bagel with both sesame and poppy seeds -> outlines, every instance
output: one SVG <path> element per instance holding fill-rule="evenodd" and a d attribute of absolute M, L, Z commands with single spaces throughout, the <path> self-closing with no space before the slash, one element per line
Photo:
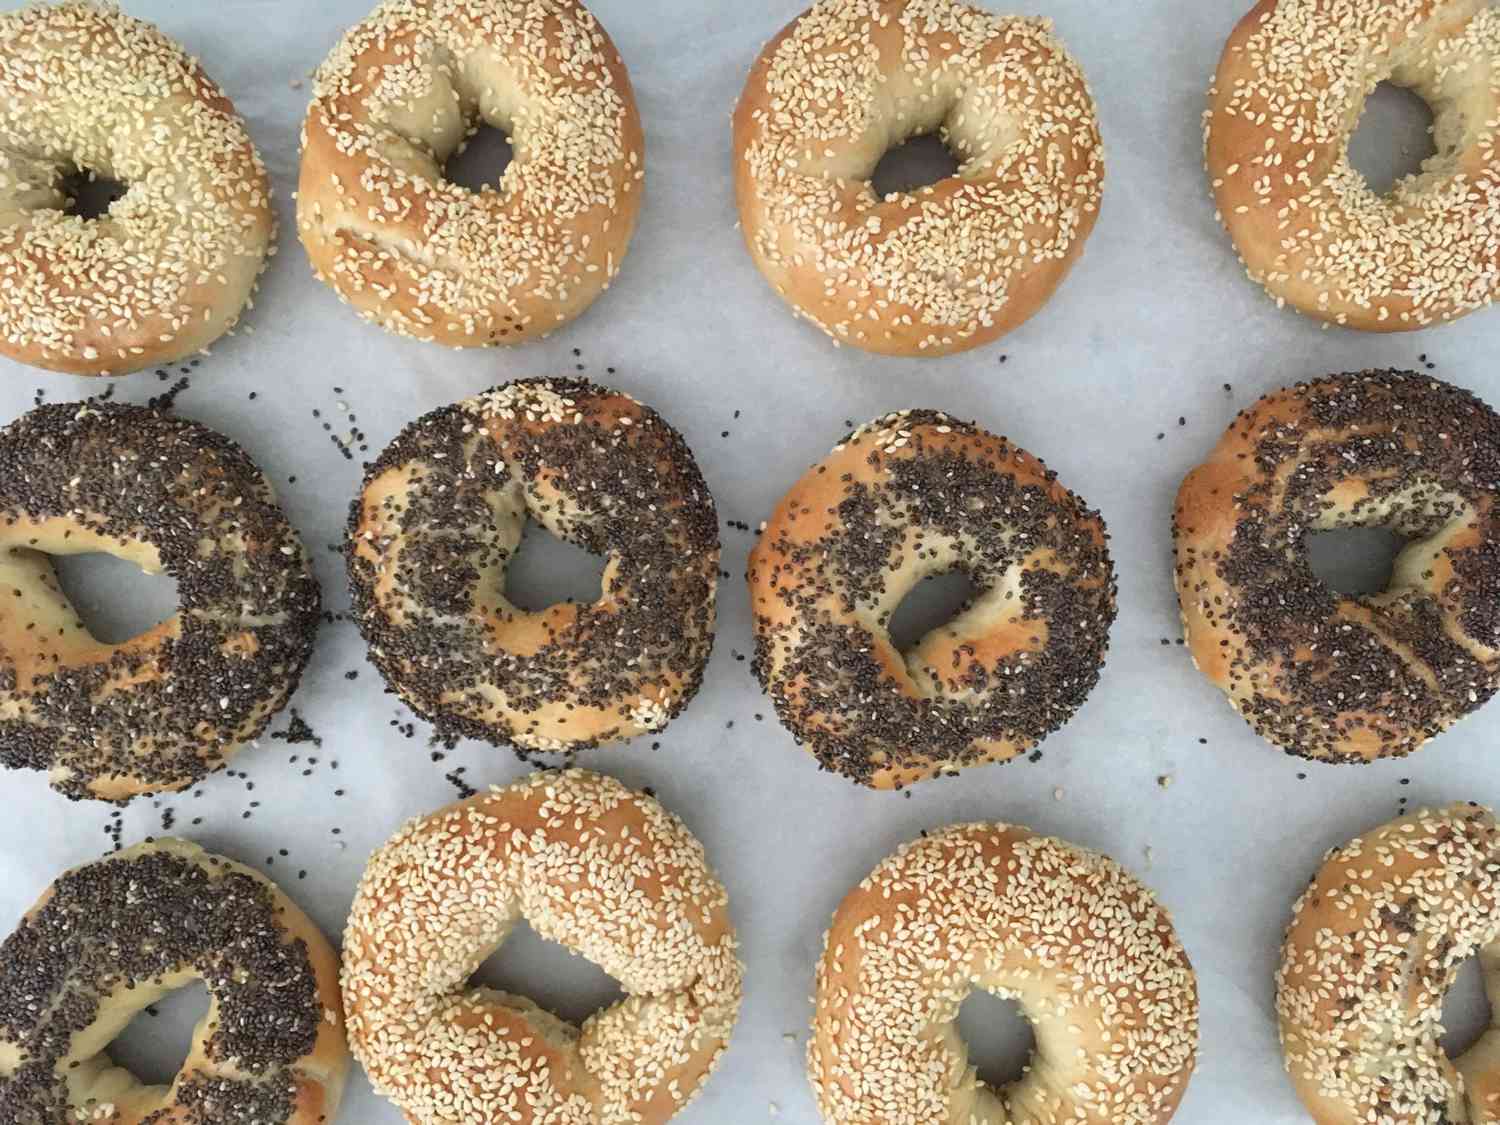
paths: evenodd
<path fill-rule="evenodd" d="M 393 1101 L 414 1125 L 508 1121 L 587 1125 L 661 1125 L 692 1101 L 719 1062 L 738 1016 L 743 974 L 726 894 L 694 835 L 654 800 L 604 776 L 572 770 L 541 773 L 410 822 L 372 856 L 357 892 L 347 927 L 342 981 L 352 1047 L 377 1092 Z M 574 1027 L 522 997 L 466 983 L 523 918 L 539 934 L 594 962 L 622 985 L 626 998 Z"/>
<path fill-rule="evenodd" d="M 1355 764 L 1410 753 L 1494 696 L 1500 679 L 1500 416 L 1467 391 L 1415 372 L 1368 371 L 1327 377 L 1273 393 L 1239 415 L 1210 456 L 1180 486 L 1174 518 L 1176 583 L 1186 640 L 1196 665 L 1262 736 L 1295 756 Z M 1388 589 L 1371 596 L 1344 596 L 1327 586 L 1310 568 L 1308 534 L 1351 527 L 1385 527 L 1409 540 L 1395 560 Z"/>
<path fill-rule="evenodd" d="M 1451 1122 L 1489 1123 L 1500 1119 L 1500 1033 L 1493 1018 L 1473 1047 L 1450 1059 L 1443 1045 L 1443 1001 L 1464 962 L 1477 956 L 1491 1003 L 1500 993 L 1500 835 L 1491 811 L 1473 803 L 1404 815 L 1332 852 L 1294 908 L 1277 977 L 1276 1003 L 1286 1069 L 1316 1125 L 1447 1125 Z"/>
<path fill-rule="evenodd" d="M 1040 310 L 1078 258 L 1097 219 L 1105 167 L 1095 105 L 1081 69 L 1052 32 L 1049 20 L 997 16 L 959 0 L 820 0 L 771 40 L 752 69 L 733 121 L 737 195 L 744 239 L 760 271 L 792 309 L 841 344 L 897 356 L 942 356 L 985 345 L 1018 326 Z M 936 132 L 960 162 L 957 174 L 917 190 L 879 196 L 870 180 L 883 155 L 915 136 Z"/>
<path fill-rule="evenodd" d="M 847 895 L 833 917 L 817 972 L 807 1071 L 826 1125 L 1164 1125 L 1177 1110 L 1195 1067 L 1200 1013 L 1196 978 L 1169 916 L 1146 887 L 1105 856 L 1009 825 L 968 824 L 933 832 L 904 846 Z M 979 1080 L 955 1022 L 964 1001 L 976 988 L 1018 1002 L 1036 1034 L 1034 1058 L 1021 1080 L 999 1089 Z"/>
<path fill-rule="evenodd" d="M 60 1125 L 64 1122 L 136 1125 L 330 1125 L 337 1113 L 349 1066 L 335 954 L 316 925 L 265 876 L 185 841 L 168 839 L 142 845 L 61 874 L 0 947 L 0 1119 L 11 1125 Z M 185 1062 L 168 1085 L 146 1085 L 110 1058 L 108 1047 L 150 1005 L 197 980 L 206 985 L 211 1004 L 194 1031 Z"/>
<path fill-rule="evenodd" d="M 748 577 L 756 638 L 754 669 L 786 726 L 826 769 L 873 788 L 889 789 L 1025 753 L 1072 716 L 1098 681 L 1115 612 L 1115 580 L 1103 521 L 1035 458 L 1002 438 L 936 411 L 912 410 L 885 416 L 853 432 L 788 493 L 764 528 L 750 559 Z M 905 653 L 896 649 L 887 627 L 904 598 L 925 578 L 956 570 L 965 573 L 979 591 L 952 621 L 929 632 Z"/>
<path fill-rule="evenodd" d="M 295 691 L 313 645 L 322 600 L 303 544 L 283 512 L 265 475 L 234 442 L 196 423 L 143 407 L 96 400 L 38 407 L 0 431 L 0 765 L 49 771 L 51 784 L 68 797 L 124 801 L 136 795 L 186 788 L 224 764 L 243 744 L 257 738 Z M 51 557 L 105 553 L 176 580 L 180 609 L 169 619 L 117 645 L 92 636 L 57 579 Z"/>
<path fill-rule="evenodd" d="M 578 0 L 520 3 L 510 0 L 388 0 L 347 34 L 320 69 L 304 128 L 298 207 L 298 229 L 317 276 L 365 318 L 395 333 L 458 347 L 512 344 L 549 333 L 582 313 L 613 282 L 627 251 L 643 196 L 644 142 L 632 87 L 622 59 L 599 22 Z M 444 179 L 444 166 L 484 124 L 503 131 L 513 145 L 513 158 L 497 184 L 475 192 Z"/>
<path fill-rule="evenodd" d="M 356 619 L 369 644 L 371 658 L 394 690 L 446 740 L 471 737 L 527 751 L 570 752 L 662 730 L 697 694 L 713 643 L 720 545 L 715 504 L 685 440 L 656 412 L 626 395 L 580 379 L 533 379 L 509 383 L 429 414 L 406 428 L 368 469 L 362 493 L 352 507 L 346 551 Z M 591 604 L 559 603 L 535 613 L 516 607 L 506 597 L 506 571 L 530 519 L 583 550 L 607 557 L 600 598 Z"/>
<path fill-rule="evenodd" d="M 1250 275 L 1278 301 L 1324 321 L 1370 331 L 1405 331 L 1450 321 L 1491 303 L 1500 284 L 1500 134 L 1500 13 L 1485 0 L 1262 0 L 1240 22 L 1226 44 L 1210 94 L 1205 121 L 1206 164 L 1218 210 Z M 1375 192 L 1349 159 L 1349 145 L 1370 94 L 1384 80 L 1412 90 L 1432 108 L 1435 154 L 1383 196 Z"/>
<path fill-rule="evenodd" d="M 185 50 L 151 25 L 129 17 L 110 2 L 33 3 L 0 18 L 0 352 L 23 363 L 78 375 L 117 375 L 178 360 L 202 350 L 232 328 L 247 305 L 273 245 L 274 228 L 269 177 L 233 105 Z M 125 193 L 95 220 L 70 213 L 68 178 L 76 173 L 96 174 L 124 184 Z"/>

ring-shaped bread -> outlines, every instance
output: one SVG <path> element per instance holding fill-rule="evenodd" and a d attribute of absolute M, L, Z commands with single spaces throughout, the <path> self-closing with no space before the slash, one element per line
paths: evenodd
<path fill-rule="evenodd" d="M 1328 322 L 1374 331 L 1412 330 L 1455 319 L 1490 303 L 1500 285 L 1496 244 L 1500 234 L 1500 14 L 1485 0 L 1261 0 L 1238 24 L 1223 51 L 1205 120 L 1206 159 L 1219 214 L 1249 272 L 1277 301 Z M 1420 94 L 1433 110 L 1435 155 L 1381 196 L 1349 160 L 1349 144 L 1370 93 L 1385 80 Z"/>
<path fill-rule="evenodd" d="M 61 875 L 0 947 L 0 1119 L 12 1125 L 61 1125 L 65 1122 L 136 1125 L 330 1125 L 336 1116 L 348 1069 L 336 956 L 317 926 L 266 877 L 186 841 L 166 839 L 132 848 Z M 194 1030 L 187 1058 L 168 1086 L 145 1085 L 109 1057 L 108 1047 L 145 1008 L 197 980 L 208 986 L 209 1008 Z"/>
<path fill-rule="evenodd" d="M 39 407 L 0 431 L 0 765 L 49 771 L 51 784 L 69 797 L 123 800 L 142 793 L 181 789 L 196 782 L 261 733 L 294 692 L 312 650 L 321 596 L 302 542 L 279 506 L 268 479 L 237 444 L 201 425 L 147 408 L 97 400 Z M 176 581 L 180 610 L 167 620 L 117 645 L 93 637 L 57 579 L 51 557 L 105 553 Z"/>
<path fill-rule="evenodd" d="M 542 773 L 411 822 L 372 856 L 356 896 L 345 935 L 343 981 L 351 1044 L 377 1092 L 394 1101 L 413 1125 L 446 1125 L 450 1122 L 554 1122 L 572 1125 L 661 1125 L 693 1099 L 718 1063 L 737 1018 L 743 977 L 726 895 L 693 834 L 654 800 L 600 775 L 568 771 Z M 524 997 L 468 985 L 470 978 L 523 918 L 539 934 L 592 961 L 622 984 L 626 998 L 574 1027 Z"/>
<path fill-rule="evenodd" d="M 1277 977 L 1277 1010 L 1287 1072 L 1316 1125 L 1445 1125 L 1449 1122 L 1492 1123 L 1500 1119 L 1500 1032 L 1494 1019 L 1473 1046 L 1451 1059 L 1443 1048 L 1443 1001 L 1463 963 L 1477 955 L 1492 1005 L 1500 996 L 1500 834 L 1491 811 L 1478 805 L 1462 804 L 1406 815 L 1332 851 L 1294 908 Z"/>
<path fill-rule="evenodd" d="M 445 739 L 472 737 L 534 751 L 576 751 L 662 729 L 685 708 L 700 687 L 714 637 L 720 547 L 715 505 L 685 440 L 656 412 L 626 395 L 580 379 L 533 379 L 509 383 L 429 414 L 407 427 L 368 469 L 363 491 L 352 507 L 346 549 L 356 617 L 374 662 L 397 693 Z M 606 560 L 600 597 L 587 605 L 567 601 L 530 613 L 506 597 L 506 575 L 529 521 Z"/>
<path fill-rule="evenodd" d="M 1500 418 L 1471 393 L 1416 372 L 1369 371 L 1328 377 L 1273 393 L 1239 415 L 1211 455 L 1181 485 L 1175 513 L 1176 583 L 1186 639 L 1196 665 L 1261 735 L 1294 755 L 1336 762 L 1359 762 L 1408 754 L 1492 697 L 1500 682 Z M 1309 561 L 1307 537 L 1318 532 L 1351 527 L 1388 527 L 1408 540 L 1395 561 L 1388 589 L 1368 596 L 1342 596 L 1318 578 Z"/>
<path fill-rule="evenodd" d="M 1045 20 L 998 16 L 960 0 L 820 0 L 767 44 L 749 76 L 734 118 L 736 181 L 743 237 L 761 272 L 792 309 L 839 342 L 883 354 L 941 356 L 981 346 L 1014 329 L 1041 308 L 1078 258 L 1098 216 L 1105 166 L 1094 103 L 1083 73 Z M 914 136 L 937 132 L 960 162 L 957 174 L 915 191 L 878 195 L 870 180 L 882 156 Z"/>
<path fill-rule="evenodd" d="M 512 344 L 551 332 L 586 309 L 615 278 L 630 242 L 643 196 L 644 142 L 631 84 L 620 56 L 596 18 L 577 0 L 519 3 L 510 0 L 388 0 L 347 34 L 321 68 L 304 127 L 298 206 L 298 229 L 316 274 L 364 317 L 396 333 L 459 347 Z M 444 165 L 483 124 L 504 132 L 514 153 L 498 184 L 476 192 L 444 179 Z"/>
<path fill-rule="evenodd" d="M 887 415 L 853 432 L 790 490 L 766 525 L 751 556 L 748 575 L 756 636 L 755 670 L 785 725 L 827 769 L 874 788 L 894 788 L 1024 753 L 1071 718 L 1098 681 L 1115 612 L 1115 580 L 1103 520 L 1038 460 L 1005 439 L 936 411 L 915 410 Z M 978 591 L 953 619 L 899 652 L 889 633 L 890 618 L 923 579 L 955 570 L 964 572 Z"/>
<path fill-rule="evenodd" d="M 1144 886 L 1107 857 L 1014 826 L 974 824 L 944 829 L 905 845 L 848 894 L 834 916 L 817 973 L 814 1022 L 807 1056 L 810 1080 L 826 1125 L 887 1125 L 892 1122 L 948 1122 L 972 1125 L 1164 1125 L 1174 1114 L 1193 1072 L 1198 1044 L 1199 1006 L 1195 976 L 1167 913 Z M 955 1022 L 961 1005 L 976 988 L 1018 1002 L 1033 1026 L 1037 1049 L 1023 1079 L 998 1089 L 978 1078 Z"/>
<path fill-rule="evenodd" d="M 186 51 L 153 26 L 124 14 L 115 4 L 88 0 L 26 5 L 0 16 L 0 352 L 25 363 L 73 374 L 116 375 L 181 359 L 205 348 L 233 327 L 248 303 L 271 248 L 275 228 L 268 175 L 234 106 Z M 71 214 L 67 180 L 73 173 L 95 174 L 124 184 L 126 193 L 95 219 Z"/>

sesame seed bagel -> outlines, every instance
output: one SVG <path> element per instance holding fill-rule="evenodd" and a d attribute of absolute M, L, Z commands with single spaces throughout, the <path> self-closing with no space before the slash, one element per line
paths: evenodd
<path fill-rule="evenodd" d="M 1212 89 L 1205 123 L 1207 167 L 1220 214 L 1250 274 L 1277 300 L 1327 322 L 1378 332 L 1410 330 L 1452 320 L 1490 303 L 1500 282 L 1495 265 L 1500 246 L 1500 166 L 1496 130 L 1500 115 L 1500 15 L 1484 0 L 1261 0 L 1238 25 L 1226 45 Z M 1381 197 L 1349 161 L 1349 143 L 1370 92 L 1386 80 L 1419 94 L 1433 109 L 1436 154 Z"/>
<path fill-rule="evenodd" d="M 1478 954 L 1490 997 L 1500 995 L 1500 835 L 1490 810 L 1471 803 L 1402 817 L 1328 854 L 1325 863 L 1295 906 L 1277 978 L 1277 1009 L 1286 1066 L 1296 1090 L 1318 1125 L 1446 1125 L 1450 1122 L 1494 1123 L 1500 1103 L 1500 1033 L 1493 1024 L 1467 1052 L 1450 1060 L 1441 1044 L 1443 999 L 1464 962 Z"/>
<path fill-rule="evenodd" d="M 0 948 L 0 1119 L 15 1125 L 50 1125 L 78 1121 L 115 1125 L 328 1125 L 336 1115 L 348 1069 L 336 956 L 316 926 L 266 877 L 185 841 L 163 840 L 139 846 L 61 875 Z M 186 1061 L 168 1086 L 146 1086 L 109 1057 L 108 1047 L 145 1008 L 197 980 L 207 985 L 211 1006 L 194 1031 Z"/>
<path fill-rule="evenodd" d="M 25 363 L 73 374 L 116 375 L 172 361 L 204 349 L 233 326 L 249 301 L 275 235 L 268 176 L 234 106 L 185 51 L 153 26 L 123 14 L 114 4 L 67 0 L 56 4 L 31 4 L 0 18 L 0 353 Z M 127 192 L 95 220 L 71 214 L 66 180 L 76 172 L 89 172 L 121 182 Z"/>
<path fill-rule="evenodd" d="M 694 835 L 654 800 L 595 773 L 546 772 L 410 822 L 372 857 L 356 895 L 345 937 L 343 986 L 353 1049 L 378 1092 L 393 1101 L 415 1125 L 509 1121 L 577 1125 L 658 1125 L 693 1100 L 725 1049 L 740 1007 L 742 970 L 725 893 Z M 537 933 L 592 961 L 622 984 L 626 998 L 575 1027 L 522 997 L 465 984 L 523 918 Z"/>
<path fill-rule="evenodd" d="M 1103 156 L 1093 100 L 1080 68 L 1043 20 L 997 16 L 957 0 L 820 0 L 768 44 L 753 68 L 733 120 L 737 191 L 744 238 L 763 275 L 794 310 L 840 342 L 882 354 L 936 356 L 959 352 L 991 342 L 1027 320 L 1046 302 L 1076 260 L 1096 221 L 1102 193 Z M 956 175 L 925 188 L 879 197 L 869 181 L 883 155 L 912 137 L 936 131 L 961 163 Z"/>
<path fill-rule="evenodd" d="M 853 432 L 787 494 L 765 528 L 750 559 L 748 575 L 756 635 L 754 668 L 784 723 L 824 767 L 870 787 L 888 789 L 1024 753 L 1073 716 L 1099 678 L 1115 613 L 1115 582 L 1103 521 L 1036 459 L 1004 439 L 935 411 L 916 410 L 887 415 Z M 952 621 L 931 631 L 906 652 L 896 650 L 887 625 L 904 598 L 925 578 L 956 570 L 964 572 L 979 591 Z"/>
<path fill-rule="evenodd" d="M 817 973 L 808 1073 L 825 1123 L 836 1125 L 1157 1125 L 1172 1118 L 1195 1068 L 1199 1011 L 1196 978 L 1169 918 L 1148 889 L 1108 858 L 1015 826 L 972 824 L 946 828 L 901 847 L 845 898 L 833 918 Z M 979 1080 L 955 1023 L 962 1003 L 977 988 L 1019 1003 L 1035 1030 L 1036 1054 L 1022 1079 L 1001 1089 Z"/>
<path fill-rule="evenodd" d="M 1261 735 L 1294 755 L 1333 762 L 1360 762 L 1408 754 L 1491 698 L 1500 681 L 1500 417 L 1468 392 L 1417 373 L 1369 371 L 1328 377 L 1273 393 L 1239 416 L 1209 458 L 1184 480 L 1174 517 L 1177 588 L 1187 644 L 1197 666 Z M 1342 596 L 1319 580 L 1308 562 L 1307 534 L 1348 527 L 1386 527 L 1407 538 L 1386 590 L 1372 596 Z"/>
<path fill-rule="evenodd" d="M 625 255 L 641 204 L 645 148 L 632 88 L 620 55 L 594 16 L 578 0 L 520 3 L 509 0 L 388 0 L 348 33 L 321 67 L 304 128 L 298 211 L 299 232 L 316 274 L 364 317 L 395 333 L 458 347 L 510 344 L 546 334 L 578 316 L 612 282 Z M 497 187 L 474 192 L 444 179 L 443 166 L 483 124 L 505 132 L 514 154 Z"/>
<path fill-rule="evenodd" d="M 578 379 L 533 379 L 506 384 L 430 414 L 407 427 L 367 471 L 363 492 L 352 507 L 346 550 L 356 618 L 370 646 L 371 658 L 401 698 L 448 740 L 470 737 L 537 751 L 575 751 L 662 729 L 685 708 L 700 686 L 714 637 L 719 550 L 716 507 L 689 448 L 678 433 L 652 409 L 619 392 Z M 530 519 L 585 551 L 607 557 L 600 598 L 592 604 L 559 603 L 535 613 L 516 607 L 506 596 L 506 572 Z"/>
<path fill-rule="evenodd" d="M 301 541 L 276 502 L 270 483 L 236 444 L 201 425 L 141 407 L 92 401 L 39 407 L 0 431 L 0 715 L 0 765 L 49 771 L 52 785 L 69 797 L 121 801 L 137 794 L 185 788 L 225 762 L 242 744 L 258 736 L 295 689 L 312 648 L 321 598 Z M 92 636 L 58 582 L 50 557 L 103 552 L 177 581 L 179 613 L 119 645 Z"/>

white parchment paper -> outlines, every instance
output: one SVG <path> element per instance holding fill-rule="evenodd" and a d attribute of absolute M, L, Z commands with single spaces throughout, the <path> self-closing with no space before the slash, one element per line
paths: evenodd
<path fill-rule="evenodd" d="M 1108 853 L 1144 877 L 1172 910 L 1200 976 L 1203 1006 L 1202 1064 L 1177 1118 L 1186 1125 L 1306 1122 L 1281 1072 L 1272 1011 L 1272 975 L 1291 902 L 1328 847 L 1395 815 L 1398 802 L 1500 801 L 1499 709 L 1472 718 L 1411 760 L 1355 769 L 1309 766 L 1261 743 L 1192 667 L 1180 647 L 1170 568 L 1169 514 L 1176 487 L 1241 407 L 1272 387 L 1330 371 L 1434 362 L 1437 373 L 1500 404 L 1500 311 L 1476 315 L 1447 330 L 1385 338 L 1322 328 L 1276 307 L 1245 279 L 1215 219 L 1200 164 L 1200 111 L 1218 53 L 1245 0 L 1047 1 L 1045 10 L 1084 65 L 1099 101 L 1110 163 L 1102 219 L 1076 271 L 1042 314 L 997 346 L 942 361 L 888 360 L 839 349 L 791 317 L 757 274 L 735 230 L 728 117 L 759 45 L 800 9 L 800 0 L 594 0 L 633 73 L 648 136 L 648 205 L 620 282 L 581 320 L 550 340 L 509 351 L 462 354 L 398 339 L 363 324 L 312 279 L 291 223 L 297 134 L 314 66 L 366 7 L 364 0 L 130 0 L 129 7 L 188 44 L 241 108 L 275 177 L 282 239 L 248 327 L 193 369 L 175 408 L 234 437 L 268 470 L 313 553 L 330 610 L 348 606 L 338 544 L 361 466 L 340 456 L 322 426 L 367 433 L 369 458 L 417 415 L 506 378 L 576 370 L 620 386 L 655 406 L 687 435 L 716 494 L 725 526 L 721 630 L 703 694 L 651 751 L 649 740 L 588 755 L 582 763 L 655 790 L 701 837 L 731 891 L 749 970 L 744 1016 L 723 1067 L 683 1123 L 768 1121 L 817 1125 L 802 1066 L 812 977 L 823 930 L 840 897 L 890 850 L 922 829 L 975 818 L 1017 821 Z M 900 796 L 865 792 L 818 770 L 776 723 L 743 658 L 751 646 L 743 561 L 754 539 L 728 522 L 755 525 L 851 422 L 907 406 L 933 406 L 976 419 L 1040 456 L 1109 520 L 1120 581 L 1120 613 L 1103 682 L 1074 722 L 1045 743 L 1043 761 L 986 768 Z M 405 819 L 455 799 L 448 771 L 481 788 L 525 773 L 508 752 L 470 743 L 434 762 L 421 723 L 410 739 L 394 724 L 413 721 L 369 665 L 353 625 L 327 625 L 295 705 L 324 741 L 321 748 L 264 740 L 192 794 L 135 802 L 122 818 L 125 843 L 159 833 L 169 808 L 178 833 L 268 871 L 336 938 L 366 856 Z M 66 803 L 33 774 L 0 776 L 0 933 L 58 873 L 107 850 L 108 808 Z M 511 986 L 586 1012 L 590 975 L 532 950 L 497 969 Z M 99 392 L 102 384 L 0 364 L 0 421 L 24 413 L 39 387 L 52 402 Z M 342 1121 L 394 1125 L 401 1118 L 355 1075 Z M 117 397 L 142 402 L 167 386 L 150 371 L 120 381 Z M 557 975 L 535 984 L 525 974 L 533 959 Z"/>

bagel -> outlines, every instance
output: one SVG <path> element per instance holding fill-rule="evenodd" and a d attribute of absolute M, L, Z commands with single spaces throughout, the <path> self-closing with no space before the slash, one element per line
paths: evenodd
<path fill-rule="evenodd" d="M 1328 854 L 1326 862 L 1295 906 L 1277 978 L 1277 1010 L 1287 1071 L 1316 1125 L 1443 1125 L 1448 1122 L 1492 1122 L 1500 1101 L 1500 1032 L 1493 1023 L 1468 1051 L 1450 1060 L 1441 1044 L 1443 999 L 1463 963 L 1477 954 L 1490 998 L 1500 994 L 1500 834 L 1490 810 L 1471 804 L 1419 812 L 1394 821 Z"/>
<path fill-rule="evenodd" d="M 975 824 L 946 828 L 902 847 L 847 896 L 834 915 L 817 972 L 814 1019 L 808 1053 L 808 1076 L 827 1125 L 914 1125 L 937 1122 L 995 1125 L 1159 1125 L 1173 1117 L 1195 1067 L 1199 1011 L 1196 978 L 1169 918 L 1147 889 L 1106 857 L 1012 826 Z M 975 988 L 1018 1002 L 1035 1030 L 1036 1053 L 1022 1080 L 998 1090 L 978 1079 L 955 1023 L 962 1003 Z"/>
<path fill-rule="evenodd" d="M 1372 331 L 1406 331 L 1453 320 L 1490 303 L 1500 282 L 1495 265 L 1500 234 L 1500 159 L 1496 131 L 1500 116 L 1500 14 L 1482 0 L 1260 0 L 1230 35 L 1218 68 L 1205 121 L 1206 162 L 1219 213 L 1250 275 L 1277 300 L 1326 322 Z M 1436 153 L 1381 197 L 1349 161 L 1349 143 L 1370 92 L 1383 80 L 1410 89 L 1432 107 Z"/>
<path fill-rule="evenodd" d="M 1176 582 L 1185 634 L 1195 664 L 1262 736 L 1294 755 L 1333 762 L 1360 762 L 1408 754 L 1491 698 L 1500 681 L 1500 417 L 1470 393 L 1418 373 L 1369 371 L 1328 377 L 1271 394 L 1238 417 L 1210 456 L 1182 484 L 1175 511 Z M 1306 534 L 1335 528 L 1387 526 L 1410 540 L 1396 559 L 1389 588 L 1373 596 L 1341 596 L 1317 579 L 1307 559 Z"/>
<path fill-rule="evenodd" d="M 936 411 L 914 410 L 885 416 L 853 432 L 787 494 L 767 524 L 750 558 L 748 574 L 756 639 L 754 669 L 783 722 L 824 767 L 867 786 L 886 789 L 1025 753 L 1071 717 L 1098 681 L 1115 612 L 1115 581 L 1103 521 L 1036 459 L 1004 439 Z M 965 572 L 979 592 L 952 621 L 930 632 L 905 653 L 896 650 L 887 626 L 902 601 L 924 578 L 954 570 Z"/>
<path fill-rule="evenodd" d="M 356 619 L 370 646 L 370 656 L 394 691 L 447 741 L 470 737 L 531 751 L 575 751 L 663 729 L 698 692 L 714 638 L 719 552 L 717 509 L 683 438 L 653 410 L 616 391 L 577 379 L 533 379 L 506 384 L 425 416 L 406 428 L 370 467 L 351 512 L 346 550 Z M 504 580 L 529 518 L 570 543 L 607 558 L 600 599 L 589 605 L 561 603 L 532 614 L 507 601 Z"/>
<path fill-rule="evenodd" d="M 138 794 L 185 788 L 220 766 L 243 744 L 257 737 L 294 692 L 311 651 L 320 608 L 319 589 L 300 539 L 279 507 L 268 480 L 237 445 L 200 425 L 146 408 L 96 400 L 39 407 L 0 431 L 0 704 L 0 765 L 49 771 L 52 785 L 69 797 L 121 801 Z M 172 617 L 122 644 L 106 644 L 92 637 L 58 582 L 50 557 L 102 552 L 176 579 L 181 609 Z"/>
<path fill-rule="evenodd" d="M 353 1049 L 378 1093 L 392 1100 L 414 1125 L 443 1125 L 455 1121 L 565 1122 L 572 1125 L 660 1125 L 694 1098 L 725 1050 L 740 1005 L 742 971 L 725 893 L 692 833 L 654 801 L 606 777 L 570 771 L 542 774 L 411 822 L 373 855 L 357 892 L 345 937 L 343 988 Z M 575 1027 L 521 997 L 465 984 L 523 917 L 537 933 L 596 963 L 624 986 L 626 998 Z"/>
<path fill-rule="evenodd" d="M 162 839 L 62 874 L 0 947 L 0 1120 L 21 1125 L 82 1121 L 122 1125 L 329 1125 L 337 1112 L 348 1069 L 336 957 L 317 927 L 264 876 L 185 841 Z M 195 981 L 203 981 L 210 995 L 210 1009 L 196 1027 L 187 1058 L 169 1086 L 146 1086 L 108 1057 L 108 1045 L 148 1006 Z"/>
<path fill-rule="evenodd" d="M 298 207 L 298 229 L 316 275 L 365 318 L 395 333 L 458 347 L 512 344 L 549 333 L 582 313 L 616 277 L 636 224 L 644 180 L 644 142 L 631 84 L 620 56 L 596 18 L 577 0 L 519 3 L 508 0 L 388 0 L 348 33 L 321 67 L 304 128 Z M 502 130 L 513 143 L 513 158 L 496 187 L 474 193 L 443 178 L 445 162 L 484 124 Z"/>
<path fill-rule="evenodd" d="M 183 48 L 151 25 L 129 17 L 113 4 L 66 0 L 0 14 L 0 353 L 27 364 L 80 375 L 117 375 L 178 360 L 205 348 L 232 328 L 247 306 L 275 239 L 270 185 L 265 169 L 234 106 Z M 77 171 L 120 181 L 128 190 L 95 220 L 71 214 L 66 180 Z"/>
<path fill-rule="evenodd" d="M 1105 168 L 1094 103 L 1081 70 L 1044 20 L 996 16 L 958 0 L 820 0 L 768 43 L 750 73 L 733 121 L 737 192 L 743 237 L 761 273 L 795 312 L 839 342 L 886 355 L 942 356 L 981 346 L 1016 328 L 1040 309 L 1078 258 L 1098 216 Z M 883 155 L 914 136 L 936 132 L 961 163 L 956 175 L 915 191 L 878 196 L 870 180 Z"/>

